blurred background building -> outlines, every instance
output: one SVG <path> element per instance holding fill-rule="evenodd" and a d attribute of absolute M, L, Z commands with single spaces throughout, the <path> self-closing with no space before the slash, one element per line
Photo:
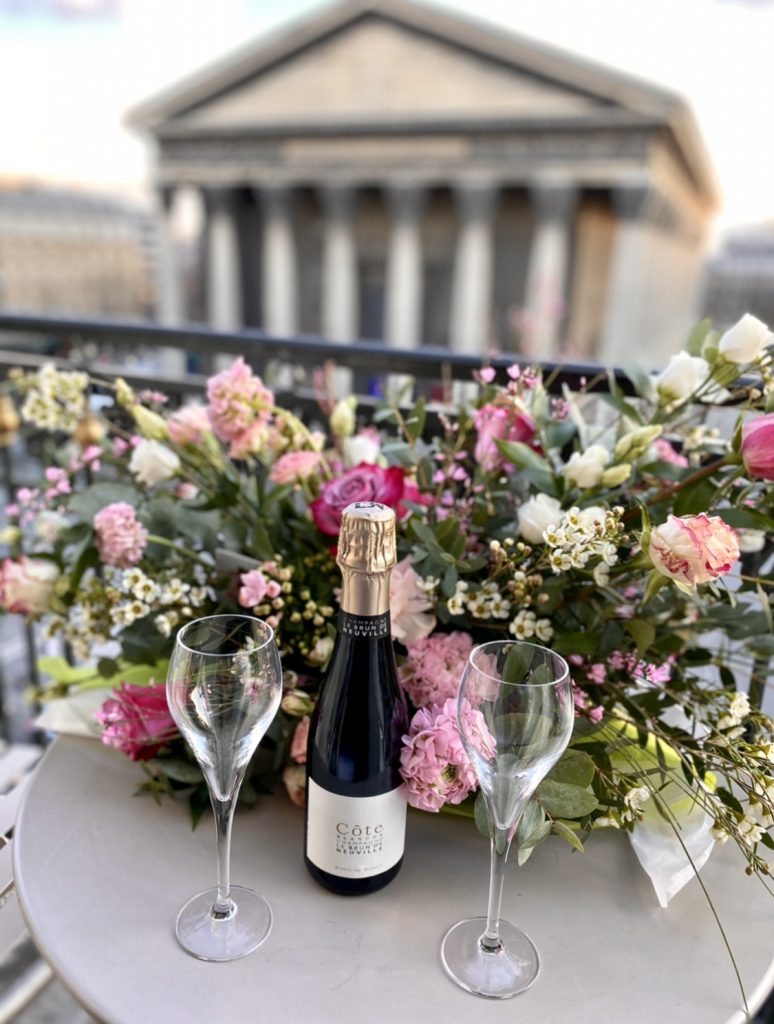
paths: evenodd
<path fill-rule="evenodd" d="M 736 321 L 740 311 L 754 310 L 756 315 L 769 325 L 774 324 L 774 221 L 730 232 L 721 248 L 708 260 L 702 309 L 719 327 L 727 327 Z"/>
<path fill-rule="evenodd" d="M 340 341 L 372 337 L 406 349 L 427 344 L 476 353 L 502 349 L 548 359 L 566 354 L 613 364 L 644 348 L 651 364 L 662 362 L 696 317 L 708 224 L 717 199 L 712 169 L 689 109 L 676 95 L 579 58 L 443 11 L 402 0 L 348 0 L 212 65 L 134 112 L 133 122 L 154 137 L 158 152 L 157 175 L 162 213 L 159 275 L 161 316 L 169 324 L 188 318 L 173 239 L 174 205 L 181 190 L 194 187 L 203 198 L 202 245 L 206 315 L 211 325 L 225 330 L 253 324 L 277 335 L 309 333 Z"/>
<path fill-rule="evenodd" d="M 115 315 L 136 318 L 152 315 L 156 298 L 154 283 L 155 237 L 154 225 L 148 213 L 119 200 L 58 188 L 0 181 L 0 308 L 74 315 Z"/>

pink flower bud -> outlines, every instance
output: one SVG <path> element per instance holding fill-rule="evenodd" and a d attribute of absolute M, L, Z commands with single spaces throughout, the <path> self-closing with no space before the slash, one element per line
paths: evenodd
<path fill-rule="evenodd" d="M 767 480 L 774 480 L 774 412 L 758 417 L 744 424 L 743 428 L 742 455 L 746 469 L 749 475 Z"/>

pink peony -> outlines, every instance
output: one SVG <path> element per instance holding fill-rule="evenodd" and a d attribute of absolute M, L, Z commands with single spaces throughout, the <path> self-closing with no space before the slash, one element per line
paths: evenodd
<path fill-rule="evenodd" d="M 307 479 L 315 473 L 319 466 L 322 458 L 322 453 L 314 451 L 293 451 L 281 456 L 272 467 L 269 474 L 269 479 L 277 485 L 294 484 Z"/>
<path fill-rule="evenodd" d="M 256 569 L 240 575 L 239 604 L 243 607 L 252 608 L 261 603 L 267 594 L 269 582 L 260 570 Z"/>
<path fill-rule="evenodd" d="M 123 683 L 114 692 L 113 696 L 105 701 L 100 712 L 96 712 L 96 717 L 103 727 L 102 740 L 104 744 L 116 747 L 133 760 L 147 760 L 153 757 L 177 735 L 177 728 L 168 708 L 165 684 L 153 684 L 146 686 Z"/>
<path fill-rule="evenodd" d="M 399 671 L 400 682 L 416 707 L 443 703 L 446 699 L 456 697 L 459 688 L 461 676 L 473 646 L 471 635 L 462 631 L 454 631 L 450 633 L 436 633 L 408 644 L 408 658 Z"/>
<path fill-rule="evenodd" d="M 666 523 L 652 530 L 649 547 L 649 554 L 657 571 L 683 585 L 692 588 L 720 577 L 730 570 L 740 555 L 737 533 L 718 516 L 701 515 L 678 517 L 670 515 Z"/>
<path fill-rule="evenodd" d="M 146 529 L 137 519 L 135 509 L 126 502 L 118 502 L 107 505 L 94 516 L 93 524 L 96 532 L 96 542 L 100 559 L 106 564 L 121 568 L 128 568 L 140 561 L 147 544 L 148 536 Z"/>
<path fill-rule="evenodd" d="M 206 407 L 198 403 L 184 406 L 172 414 L 167 421 L 167 427 L 170 440 L 175 444 L 184 445 L 198 445 L 202 443 L 204 436 L 212 430 L 209 416 Z"/>
<path fill-rule="evenodd" d="M 59 576 L 58 566 L 52 561 L 21 556 L 17 560 L 5 559 L 0 568 L 0 605 L 7 612 L 29 615 L 35 615 L 47 612 L 50 608 L 56 582 Z"/>
<path fill-rule="evenodd" d="M 229 454 L 234 458 L 241 458 L 260 449 L 274 402 L 274 396 L 240 356 L 230 368 L 209 379 L 207 384 L 208 412 L 212 427 L 218 439 L 232 443 Z"/>
<path fill-rule="evenodd" d="M 411 720 L 408 734 L 403 737 L 403 748 L 401 752 L 401 772 L 408 801 L 413 807 L 436 813 L 445 803 L 460 804 L 476 787 L 478 780 L 465 750 L 458 730 L 456 700 L 449 698 L 443 703 L 420 709 Z M 464 701 L 460 707 L 466 722 L 466 736 L 485 757 L 493 757 L 495 753 L 492 738 L 481 713 Z"/>
<path fill-rule="evenodd" d="M 524 412 L 512 406 L 507 406 L 490 403 L 475 411 L 475 425 L 478 435 L 474 453 L 475 460 L 486 470 L 492 470 L 505 461 L 496 444 L 497 440 L 517 441 L 528 444 L 533 440 L 536 430 L 534 421 Z"/>
<path fill-rule="evenodd" d="M 407 645 L 414 643 L 429 635 L 435 627 L 436 619 L 432 611 L 432 602 L 420 586 L 421 578 L 413 568 L 409 555 L 393 567 L 390 579 L 390 597 L 391 631 L 393 638 Z"/>
<path fill-rule="evenodd" d="M 292 760 L 300 764 L 306 763 L 307 755 L 307 748 L 309 728 L 311 720 L 309 716 L 304 716 L 300 720 L 295 728 L 290 748 L 290 756 Z"/>
<path fill-rule="evenodd" d="M 668 440 L 664 438 L 658 438 L 654 443 L 654 447 L 657 459 L 660 461 L 674 465 L 681 468 L 685 468 L 689 466 L 689 460 L 685 456 L 678 452 Z"/>
<path fill-rule="evenodd" d="M 758 417 L 744 424 L 742 434 L 742 455 L 746 469 L 749 475 L 767 480 L 774 480 L 774 412 Z"/>
<path fill-rule="evenodd" d="M 310 506 L 315 524 L 324 534 L 337 537 L 340 529 L 342 511 L 351 503 L 361 501 L 377 501 L 399 510 L 402 498 L 413 500 L 413 491 L 406 485 L 404 469 L 397 467 L 385 468 L 367 463 L 361 463 L 339 477 L 324 484 L 319 497 Z"/>

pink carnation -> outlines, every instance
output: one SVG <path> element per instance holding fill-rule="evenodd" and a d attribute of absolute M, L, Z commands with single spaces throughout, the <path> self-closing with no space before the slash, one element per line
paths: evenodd
<path fill-rule="evenodd" d="M 678 517 L 670 514 L 666 523 L 654 528 L 651 534 L 648 553 L 657 571 L 684 586 L 694 588 L 699 584 L 710 582 L 729 572 L 740 555 L 737 533 L 718 516 L 708 516 L 703 513 L 699 515 Z"/>
<path fill-rule="evenodd" d="M 243 607 L 252 608 L 261 603 L 267 594 L 269 584 L 261 570 L 255 569 L 240 575 L 239 604 Z"/>
<path fill-rule="evenodd" d="M 128 568 L 140 561 L 148 541 L 147 529 L 137 520 L 135 509 L 126 502 L 116 502 L 108 505 L 96 514 L 93 521 L 99 557 L 103 563 L 120 568 Z"/>
<path fill-rule="evenodd" d="M 313 451 L 293 451 L 281 456 L 272 467 L 268 478 L 277 485 L 294 484 L 307 479 L 312 476 L 319 466 L 323 455 L 319 452 Z"/>
<path fill-rule="evenodd" d="M 424 707 L 430 704 L 439 704 L 450 698 L 456 697 L 464 668 L 473 646 L 473 641 L 469 634 L 462 631 L 455 631 L 450 633 L 436 633 L 408 644 L 408 659 L 399 672 L 400 682 L 416 707 Z"/>
<path fill-rule="evenodd" d="M 212 428 L 207 410 L 203 405 L 197 403 L 184 406 L 171 415 L 167 421 L 167 425 L 169 436 L 173 443 L 181 445 L 189 444 L 194 445 L 200 445 L 205 434 L 210 432 Z"/>
<path fill-rule="evenodd" d="M 436 626 L 436 618 L 432 611 L 432 602 L 420 586 L 421 578 L 413 568 L 409 555 L 393 567 L 390 580 L 390 597 L 391 631 L 393 638 L 407 645 L 414 643 L 429 635 Z"/>
<path fill-rule="evenodd" d="M 208 411 L 213 430 L 219 439 L 231 443 L 230 455 L 239 458 L 257 450 L 264 435 L 274 402 L 274 396 L 240 356 L 230 368 L 209 379 L 207 386 Z"/>
<path fill-rule="evenodd" d="M 507 406 L 490 403 L 477 410 L 475 414 L 475 425 L 478 435 L 474 453 L 475 460 L 486 470 L 491 470 L 501 464 L 504 460 L 496 444 L 497 440 L 517 441 L 527 444 L 533 440 L 536 430 L 535 424 L 529 415 L 512 406 Z"/>
<path fill-rule="evenodd" d="M 177 728 L 168 707 L 164 683 L 145 686 L 122 683 L 102 706 L 102 710 L 96 713 L 96 717 L 103 727 L 102 743 L 116 747 L 133 760 L 146 760 L 153 757 L 177 735 Z"/>
<path fill-rule="evenodd" d="M 463 746 L 457 724 L 456 701 L 450 698 L 443 703 L 420 709 L 414 716 L 409 727 L 409 733 L 403 737 L 403 748 L 401 754 L 401 772 L 408 801 L 412 806 L 425 811 L 436 812 L 446 803 L 459 804 L 476 788 L 477 781 L 475 773 Z M 493 757 L 495 753 L 493 741 L 481 712 L 473 709 L 465 700 L 462 704 L 462 714 L 466 721 L 466 736 L 485 757 Z"/>

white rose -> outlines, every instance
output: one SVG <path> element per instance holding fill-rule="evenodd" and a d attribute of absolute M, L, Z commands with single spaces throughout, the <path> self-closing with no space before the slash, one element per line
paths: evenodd
<path fill-rule="evenodd" d="M 656 378 L 656 386 L 661 397 L 668 401 L 678 401 L 687 398 L 696 388 L 703 381 L 709 376 L 709 365 L 703 358 L 691 356 L 684 350 L 671 357 L 667 366 Z"/>
<path fill-rule="evenodd" d="M 761 552 L 765 546 L 766 540 L 766 535 L 765 531 L 754 529 L 737 529 L 740 551 L 746 554 Z"/>
<path fill-rule="evenodd" d="M 609 460 L 609 455 L 606 449 L 600 445 L 592 445 L 582 453 L 574 452 L 564 470 L 565 477 L 568 483 L 583 489 L 594 487 L 600 482 L 605 467 Z"/>
<path fill-rule="evenodd" d="M 134 449 L 129 464 L 129 469 L 135 476 L 139 483 L 147 487 L 151 487 L 158 483 L 171 479 L 180 470 L 180 461 L 177 455 L 169 448 L 155 440 L 142 440 Z"/>
<path fill-rule="evenodd" d="M 329 659 L 333 649 L 333 639 L 329 636 L 325 636 L 318 639 L 313 648 L 306 657 L 308 663 L 315 666 L 322 666 L 326 664 Z"/>
<path fill-rule="evenodd" d="M 341 438 L 341 447 L 345 468 L 351 468 L 362 463 L 375 464 L 380 457 L 381 451 L 378 434 L 369 432 L 362 432 L 350 437 Z"/>
<path fill-rule="evenodd" d="M 741 365 L 751 363 L 759 357 L 765 347 L 774 342 L 774 336 L 762 321 L 748 313 L 743 315 L 737 323 L 724 333 L 719 343 L 719 352 L 730 362 Z"/>
<path fill-rule="evenodd" d="M 595 530 L 598 528 L 604 530 L 607 516 L 607 510 L 601 506 L 589 506 L 579 511 L 578 516 L 579 521 L 584 527 Z"/>
<path fill-rule="evenodd" d="M 542 543 L 544 539 L 544 532 L 550 526 L 558 524 L 562 516 L 561 504 L 557 499 L 545 494 L 539 494 L 526 501 L 518 510 L 518 527 L 520 536 L 529 543 L 534 544 Z"/>

